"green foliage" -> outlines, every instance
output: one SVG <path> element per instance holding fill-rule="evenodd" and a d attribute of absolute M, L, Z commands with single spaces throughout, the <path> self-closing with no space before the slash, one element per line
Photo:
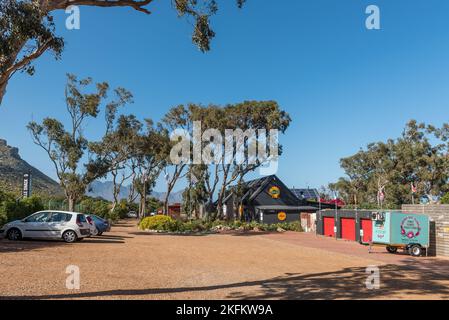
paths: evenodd
<path fill-rule="evenodd" d="M 248 223 L 239 221 L 222 221 L 218 220 L 210 222 L 199 220 L 193 220 L 186 222 L 182 222 L 163 215 L 153 216 L 142 220 L 139 226 L 141 230 L 148 230 L 181 233 L 194 233 L 211 232 L 217 230 L 252 231 L 254 230 L 270 232 L 275 232 L 280 228 L 286 231 L 302 232 L 302 230 L 300 222 L 294 222 L 271 224 L 261 224 L 257 222 L 252 222 Z"/>
<path fill-rule="evenodd" d="M 121 219 L 127 218 L 127 214 L 131 211 L 138 212 L 139 206 L 135 203 L 129 203 L 126 199 L 122 199 L 115 208 L 114 215 Z M 154 198 L 147 199 L 147 207 L 149 203 L 153 203 L 149 201 L 154 200 Z M 150 204 L 150 208 L 152 205 Z"/>
<path fill-rule="evenodd" d="M 4 201 L 10 200 L 14 200 L 15 198 L 13 194 L 5 192 L 1 190 L 0 191 L 0 203 L 2 203 Z"/>
<path fill-rule="evenodd" d="M 77 209 L 81 212 L 88 214 L 94 214 L 106 219 L 117 220 L 119 215 L 116 213 L 111 213 L 111 207 L 110 202 L 100 198 L 93 198 L 87 197 L 81 201 Z"/>
<path fill-rule="evenodd" d="M 44 12 L 40 9 L 36 1 L 24 0 L 1 0 L 0 5 L 0 75 L 8 73 L 10 66 L 10 58 L 17 55 L 17 53 L 21 51 L 23 42 L 28 45 L 27 50 L 28 54 L 34 51 L 41 49 L 52 51 L 57 59 L 60 57 L 64 44 L 63 40 L 55 35 L 55 25 L 52 15 Z M 30 61 L 12 59 L 16 64 L 17 68 L 14 72 L 22 70 L 32 75 L 34 71 Z M 26 62 L 20 65 L 20 61 Z"/>
<path fill-rule="evenodd" d="M 111 169 L 111 161 L 101 154 L 97 155 L 94 150 L 90 150 L 97 158 L 93 158 L 84 166 L 80 165 L 82 159 L 91 144 L 84 134 L 85 122 L 92 118 L 97 118 L 101 110 L 102 104 L 106 102 L 110 86 L 105 82 L 95 84 L 95 92 L 84 93 L 93 85 L 91 78 L 79 79 L 75 75 L 68 74 L 65 92 L 65 102 L 71 126 L 67 130 L 61 121 L 53 118 L 45 118 L 40 125 L 32 120 L 27 127 L 31 133 L 34 143 L 43 149 L 47 154 L 54 166 L 61 185 L 67 196 L 70 211 L 73 211 L 77 200 L 83 196 L 88 185 L 93 181 L 106 175 Z M 116 100 L 107 102 L 104 107 L 107 121 L 106 130 L 110 129 L 111 121 L 113 121 L 118 108 L 132 101 L 132 94 L 121 87 L 114 90 Z"/>
<path fill-rule="evenodd" d="M 332 184 L 328 188 L 338 191 L 347 204 L 360 207 L 364 206 L 378 204 L 377 194 L 381 190 L 385 195 L 385 200 L 382 207 L 398 208 L 405 203 L 411 203 L 412 199 L 411 188 L 412 183 L 417 189 L 416 200 L 425 195 L 434 201 L 449 191 L 449 160 L 447 156 L 449 149 L 449 126 L 446 124 L 439 128 L 412 120 L 408 122 L 400 138 L 369 144 L 366 149 L 361 150 L 354 155 L 341 160 L 341 166 L 347 175 L 336 183 Z"/>
<path fill-rule="evenodd" d="M 5 224 L 9 221 L 8 220 L 7 216 L 4 212 L 0 212 L 0 228 Z"/>
<path fill-rule="evenodd" d="M 100 2 L 102 8 L 127 6 L 144 13 L 151 14 L 146 7 L 152 0 L 134 1 L 89 1 L 75 1 L 59 0 L 47 1 L 25 0 L 0 0 L 0 105 L 3 99 L 9 79 L 18 71 L 24 71 L 31 75 L 35 74 L 32 63 L 47 51 L 52 51 L 56 58 L 60 58 L 64 45 L 64 39 L 56 36 L 54 19 L 52 13 L 57 10 L 65 9 L 69 3 L 97 6 Z M 203 52 L 210 50 L 210 42 L 216 36 L 210 25 L 210 18 L 218 11 L 217 0 L 174 0 L 171 1 L 179 16 L 191 17 L 194 27 L 191 41 Z M 237 6 L 241 8 L 246 0 L 236 0 Z"/>
<path fill-rule="evenodd" d="M 139 227 L 140 229 L 145 230 L 166 231 L 171 231 L 176 223 L 176 221 L 170 217 L 168 216 L 161 215 L 158 215 L 154 216 L 145 218 L 140 222 Z"/>
<path fill-rule="evenodd" d="M 3 217 L 2 220 L 6 219 L 8 221 L 20 220 L 36 212 L 44 210 L 44 206 L 41 199 L 38 197 L 34 196 L 29 198 L 17 201 L 9 199 L 2 202 L 0 206 L 0 213 Z"/>
<path fill-rule="evenodd" d="M 440 199 L 440 203 L 443 204 L 449 204 L 449 192 L 447 193 Z"/>
<path fill-rule="evenodd" d="M 216 161 L 212 166 L 190 165 L 187 177 L 189 185 L 183 196 L 183 211 L 188 213 L 190 218 L 192 211 L 198 210 L 198 204 L 206 204 L 207 216 L 214 220 L 223 216 L 223 200 L 227 189 L 235 182 L 242 181 L 246 175 L 267 163 L 268 158 L 261 158 L 260 152 L 257 158 L 248 151 L 249 145 L 243 141 L 237 143 L 237 135 L 249 133 L 253 130 L 264 130 L 267 138 L 266 147 L 272 151 L 276 151 L 280 156 L 283 152 L 282 147 L 268 138 L 270 131 L 275 129 L 284 134 L 290 125 L 291 121 L 290 115 L 282 109 L 276 101 L 244 101 L 244 102 L 223 106 L 210 104 L 206 106 L 193 104 L 180 105 L 171 109 L 163 119 L 164 126 L 171 131 L 177 128 L 182 128 L 193 134 L 192 122 L 201 121 L 201 127 L 202 131 L 210 129 L 218 130 L 224 137 L 230 128 L 236 128 L 234 139 L 235 143 L 234 151 L 239 151 L 226 154 L 229 164 L 224 164 L 222 160 Z M 247 161 L 242 162 L 236 161 L 240 151 L 245 151 L 248 157 Z M 211 210 L 214 196 L 218 196 L 218 210 Z M 222 150 L 226 150 L 229 139 L 222 139 Z M 183 145 L 177 144 L 175 151 L 182 151 Z M 195 183 L 191 183 L 194 176 Z"/>

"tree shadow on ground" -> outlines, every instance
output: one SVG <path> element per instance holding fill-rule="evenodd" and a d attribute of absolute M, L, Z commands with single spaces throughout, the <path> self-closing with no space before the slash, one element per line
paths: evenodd
<path fill-rule="evenodd" d="M 282 276 L 269 279 L 207 286 L 171 288 L 162 288 L 127 290 L 129 289 L 66 294 L 0 297 L 0 299 L 59 299 L 134 298 L 158 299 L 158 295 L 167 294 L 188 293 L 190 297 L 196 292 L 202 292 L 222 290 L 226 290 L 222 298 L 246 300 L 258 299 L 263 300 L 271 299 L 282 300 L 313 300 L 322 299 L 329 300 L 344 299 L 348 300 L 375 299 L 392 299 L 412 295 L 424 298 L 428 295 L 449 299 L 449 261 L 434 260 L 425 263 L 417 262 L 411 262 L 408 266 L 394 265 L 380 266 L 380 290 L 367 290 L 366 282 L 368 275 L 365 267 L 358 267 L 346 268 L 340 271 L 311 274 L 286 274 Z"/>
<path fill-rule="evenodd" d="M 82 241 L 76 243 L 70 244 L 66 243 L 61 240 L 25 239 L 21 241 L 11 241 L 4 239 L 0 241 L 0 253 L 9 253 L 30 251 L 56 247 L 77 245 L 78 243 L 83 244 L 124 244 L 125 242 L 125 238 L 120 236 L 108 237 L 109 236 L 104 237 L 98 237 L 86 238 Z"/>
<path fill-rule="evenodd" d="M 40 250 L 40 249 L 70 245 L 61 241 L 53 240 L 33 240 L 25 239 L 21 241 L 11 241 L 4 239 L 0 241 L 0 254 L 3 253 L 22 252 L 27 251 Z"/>
<path fill-rule="evenodd" d="M 128 239 L 133 239 L 136 237 L 128 236 L 124 236 L 120 235 L 116 236 L 117 235 L 111 235 L 106 233 L 96 237 L 96 238 L 109 239 L 121 239 L 119 240 Z"/>

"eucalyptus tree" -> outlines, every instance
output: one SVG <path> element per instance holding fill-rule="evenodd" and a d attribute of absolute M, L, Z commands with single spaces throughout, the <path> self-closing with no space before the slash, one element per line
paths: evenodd
<path fill-rule="evenodd" d="M 87 119 L 97 118 L 103 106 L 107 110 L 114 110 L 131 102 L 132 95 L 124 89 L 120 88 L 115 90 L 116 100 L 106 102 L 109 86 L 107 82 L 97 83 L 93 92 L 83 93 L 93 85 L 91 77 L 79 80 L 75 75 L 69 75 L 65 91 L 65 102 L 69 120 L 69 124 L 66 128 L 60 120 L 48 117 L 43 120 L 40 124 L 34 121 L 30 122 L 27 127 L 31 133 L 34 142 L 46 152 L 54 167 L 57 176 L 66 196 L 70 211 L 73 211 L 77 200 L 84 195 L 87 187 L 92 181 L 107 174 L 110 169 L 110 163 L 100 158 L 88 159 L 88 163 L 83 166 L 82 161 L 89 147 L 89 141 L 84 132 Z"/>
<path fill-rule="evenodd" d="M 103 8 L 126 7 L 148 15 L 151 13 L 149 7 L 155 0 L 116 0 L 112 1 L 98 0 L 1 0 L 0 5 L 0 105 L 4 97 L 9 80 L 18 72 L 26 72 L 32 76 L 35 71 L 33 62 L 47 52 L 51 52 L 56 59 L 60 59 L 64 48 L 64 39 L 57 34 L 53 16 L 55 12 L 65 10 L 71 6 L 85 6 Z M 194 27 L 192 41 L 203 52 L 210 50 L 210 42 L 215 36 L 215 32 L 211 29 L 210 19 L 218 10 L 217 0 L 171 0 L 171 4 L 180 17 L 186 17 L 192 19 Z M 238 7 L 242 7 L 245 0 L 237 0 Z"/>
<path fill-rule="evenodd" d="M 133 157 L 135 162 L 135 172 L 138 173 L 134 176 L 133 183 L 133 187 L 139 195 L 140 201 L 139 214 L 142 218 L 146 211 L 147 196 L 151 195 L 153 189 L 159 176 L 167 165 L 170 143 L 167 131 L 159 125 L 154 125 L 154 122 L 150 119 L 146 119 L 146 131 L 137 138 L 136 137 L 137 145 L 136 151 Z"/>
<path fill-rule="evenodd" d="M 177 164 L 172 161 L 172 155 L 177 152 L 174 146 L 178 143 L 170 139 L 167 143 L 166 148 L 167 165 L 165 168 L 165 181 L 167 185 L 164 202 L 164 214 L 168 214 L 169 198 L 178 181 L 186 176 L 189 163 L 191 158 L 185 159 Z M 170 109 L 163 118 L 161 124 L 168 135 L 183 129 L 185 134 L 192 132 L 193 122 L 192 124 L 190 110 L 183 105 L 179 105 Z M 188 141 L 189 150 L 190 152 L 190 141 Z"/>
<path fill-rule="evenodd" d="M 112 213 L 121 199 L 119 199 L 120 193 L 125 182 L 132 178 L 133 172 L 129 170 L 127 164 L 138 156 L 138 147 L 139 135 L 143 125 L 134 115 L 121 115 L 114 123 L 114 112 L 107 112 L 107 130 L 101 141 L 91 143 L 89 146 L 90 151 L 95 155 L 99 162 L 106 164 L 109 168 L 110 175 L 112 176 L 113 188 L 113 204 L 111 209 Z"/>
<path fill-rule="evenodd" d="M 333 186 L 346 196 L 348 203 L 358 203 L 355 199 L 366 204 L 372 204 L 376 202 L 380 205 L 379 192 L 385 192 L 385 200 L 389 206 L 398 207 L 404 203 L 410 203 L 412 199 L 412 184 L 417 192 L 417 196 L 424 196 L 431 201 L 435 201 L 448 191 L 449 169 L 448 138 L 449 126 L 445 124 L 439 128 L 412 120 L 407 123 L 401 137 L 394 139 L 389 139 L 385 142 L 370 143 L 367 148 L 361 150 L 352 156 L 342 159 L 340 163 L 347 176 L 342 178 Z"/>
<path fill-rule="evenodd" d="M 218 193 L 217 210 L 217 215 L 223 215 L 223 201 L 227 191 L 232 184 L 237 183 L 237 186 L 241 186 L 247 175 L 252 172 L 266 165 L 274 165 L 270 173 L 273 174 L 277 171 L 277 161 L 283 152 L 283 148 L 278 139 L 280 134 L 285 134 L 291 122 L 291 117 L 286 111 L 282 110 L 278 103 L 274 101 L 245 101 L 241 103 L 225 106 L 224 111 L 226 116 L 224 125 L 227 129 L 225 131 L 225 152 L 226 161 L 223 161 L 223 176 L 221 186 Z M 235 130 L 232 135 L 226 134 L 229 129 Z M 230 149 L 226 147 L 227 143 L 234 147 Z"/>
<path fill-rule="evenodd" d="M 208 181 L 209 168 L 205 165 L 190 165 L 186 176 L 188 187 L 184 190 L 183 195 L 183 205 L 182 210 L 187 213 L 189 218 L 192 218 L 195 213 L 195 218 L 199 218 L 201 216 L 199 214 L 206 203 L 207 205 L 209 198 L 209 194 L 206 186 Z"/>
<path fill-rule="evenodd" d="M 278 143 L 277 139 L 271 139 L 270 135 L 274 129 L 277 137 L 278 132 L 285 133 L 291 121 L 290 116 L 273 101 L 247 101 L 239 104 L 222 106 L 214 105 L 205 106 L 192 104 L 185 106 L 181 105 L 169 111 L 163 121 L 170 132 L 182 129 L 187 137 L 180 144 L 175 140 L 176 145 L 188 150 L 188 154 L 183 156 L 184 160 L 174 166 L 173 180 L 169 181 L 168 195 L 179 178 L 184 176 L 179 173 L 186 168 L 190 171 L 204 171 L 201 176 L 207 201 L 207 217 L 213 219 L 223 215 L 223 200 L 229 187 L 238 180 L 242 182 L 246 175 L 274 159 L 275 161 L 282 152 L 282 147 Z M 211 213 L 214 203 L 213 198 L 218 194 L 217 209 Z M 254 154 L 248 150 L 254 150 L 254 144 L 257 152 Z M 266 151 L 267 146 L 270 150 L 270 154 L 261 151 Z M 173 148 L 175 155 L 180 149 Z"/>

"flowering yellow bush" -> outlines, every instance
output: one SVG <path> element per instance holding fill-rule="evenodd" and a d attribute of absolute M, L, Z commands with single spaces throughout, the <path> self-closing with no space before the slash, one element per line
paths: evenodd
<path fill-rule="evenodd" d="M 140 222 L 139 227 L 142 230 L 148 230 L 165 231 L 170 230 L 172 225 L 176 224 L 175 220 L 168 216 L 162 215 L 158 215 L 154 216 L 145 218 Z"/>

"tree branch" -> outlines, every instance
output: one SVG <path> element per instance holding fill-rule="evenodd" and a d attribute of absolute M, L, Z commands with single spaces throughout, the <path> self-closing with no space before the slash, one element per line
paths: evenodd
<path fill-rule="evenodd" d="M 144 7 L 151 3 L 154 0 L 114 0 L 116 1 L 110 0 L 49 0 L 47 10 L 50 11 L 60 9 L 65 9 L 70 6 L 74 5 L 83 6 L 111 7 L 130 7 L 138 11 L 142 12 L 146 14 L 152 14 L 149 10 Z"/>
<path fill-rule="evenodd" d="M 10 66 L 2 75 L 2 79 L 0 80 L 0 84 L 7 83 L 14 73 L 20 70 L 26 66 L 34 60 L 38 58 L 50 47 L 52 40 L 47 40 L 33 52 L 29 55 L 25 56 L 19 61 Z"/>

